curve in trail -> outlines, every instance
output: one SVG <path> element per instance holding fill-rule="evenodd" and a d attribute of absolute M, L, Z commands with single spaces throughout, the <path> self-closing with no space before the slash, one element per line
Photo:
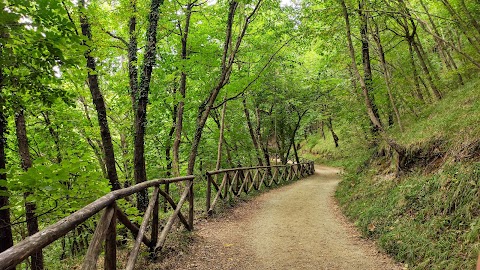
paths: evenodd
<path fill-rule="evenodd" d="M 189 253 L 172 259 L 169 264 L 162 263 L 164 268 L 171 269 L 248 269 L 256 270 L 265 269 L 372 269 L 403 269 L 387 256 L 379 252 L 371 241 L 361 239 L 356 231 L 338 210 L 333 198 L 334 191 L 340 180 L 337 169 L 317 165 L 315 174 L 307 178 L 263 194 L 254 199 L 235 208 L 226 217 L 212 220 L 199 224 L 197 233 L 199 237 Z"/>

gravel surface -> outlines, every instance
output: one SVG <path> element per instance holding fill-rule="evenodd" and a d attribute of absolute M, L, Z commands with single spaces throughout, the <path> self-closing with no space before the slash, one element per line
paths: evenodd
<path fill-rule="evenodd" d="M 333 197 L 335 188 L 340 180 L 337 169 L 317 165 L 315 174 L 307 178 L 263 194 L 250 201 L 241 203 L 234 208 L 227 211 L 226 216 L 197 222 L 195 235 L 188 251 L 168 258 L 151 269 L 243 269 L 250 270 L 273 269 L 382 269 L 402 269 L 402 267 L 377 249 L 372 241 L 362 239 L 354 227 L 341 213 Z"/>

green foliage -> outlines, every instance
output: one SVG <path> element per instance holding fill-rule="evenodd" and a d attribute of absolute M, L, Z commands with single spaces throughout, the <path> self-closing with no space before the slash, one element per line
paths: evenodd
<path fill-rule="evenodd" d="M 139 73 L 143 65 L 150 1 L 136 1 L 136 11 L 129 0 L 110 1 L 96 0 L 86 1 L 86 7 L 81 9 L 91 23 L 92 39 L 87 41 L 81 34 L 78 1 L 27 0 L 8 0 L 0 2 L 0 110 L 7 119 L 7 180 L 0 183 L 9 190 L 0 194 L 9 198 L 16 241 L 25 236 L 23 193 L 33 192 L 26 200 L 36 203 L 41 228 L 75 211 L 109 191 L 105 163 L 96 110 L 86 83 L 87 73 L 97 75 L 106 107 L 120 182 L 124 185 L 133 185 L 134 120 L 135 116 L 130 95 L 128 46 L 131 36 L 136 37 Z M 220 92 L 203 132 L 194 173 L 199 175 L 215 167 L 219 137 L 221 99 L 228 98 L 221 168 L 256 165 L 265 148 L 271 156 L 278 154 L 285 162 L 294 158 L 293 146 L 299 146 L 302 155 L 317 158 L 318 162 L 344 165 L 347 172 L 367 170 L 370 158 L 376 152 L 361 94 L 353 75 L 346 48 L 345 29 L 337 0 L 309 0 L 284 6 L 280 1 L 264 0 L 259 11 L 253 17 L 235 57 L 231 76 Z M 429 68 L 446 100 L 429 107 L 416 97 L 408 44 L 402 36 L 400 1 L 366 1 L 372 16 L 370 23 L 378 24 L 392 78 L 393 97 L 405 124 L 402 134 L 395 120 L 387 129 L 388 134 L 409 147 L 421 147 L 430 144 L 434 135 L 461 156 L 471 154 L 456 151 L 478 142 L 479 81 L 473 79 L 478 73 L 476 67 L 464 54 L 478 60 L 478 51 L 467 37 L 479 38 L 474 28 L 463 29 L 461 23 L 451 19 L 452 15 L 439 1 L 425 0 L 427 10 L 423 10 L 419 1 L 406 1 L 413 15 L 430 23 L 426 11 L 431 12 L 443 37 L 461 48 L 463 55 L 450 47 L 446 50 L 458 67 L 454 69 L 446 66 L 439 51 L 441 44 L 417 21 L 418 42 L 422 44 Z M 181 100 L 185 103 L 180 150 L 180 175 L 185 173 L 199 115 L 211 90 L 219 84 L 229 1 L 195 2 L 190 23 L 186 60 L 181 58 L 182 44 L 188 1 L 163 1 L 157 39 L 157 57 L 150 86 L 145 151 L 147 179 L 170 177 L 176 108 Z M 370 47 L 373 70 L 373 95 L 383 123 L 387 123 L 392 111 L 375 44 L 371 42 Z M 15 132 L 14 116 L 21 109 L 25 109 L 28 139 L 33 165 L 27 172 L 21 171 Z M 419 185 L 393 187 L 386 181 L 377 185 L 386 197 L 392 189 L 397 199 L 424 216 L 420 206 L 428 201 L 414 201 L 415 194 L 423 192 Z M 234 45 L 253 7 L 254 1 L 239 1 L 232 27 Z M 385 228 L 392 214 L 380 208 L 380 202 L 370 209 L 364 200 L 367 216 L 385 218 L 376 228 Z M 406 244 L 393 245 L 387 238 L 384 244 L 405 258 L 425 256 L 420 250 L 411 251 Z M 467 0 L 465 9 L 458 0 L 450 0 L 459 15 L 478 14 L 480 5 Z M 68 248 L 56 243 L 46 253 L 47 262 L 54 268 L 61 267 L 57 259 L 60 253 Z M 359 35 L 358 1 L 346 1 L 352 20 L 352 34 Z M 433 101 L 426 74 L 417 66 L 424 85 L 419 86 L 427 104 Z M 140 222 L 142 215 L 132 203 L 121 201 L 120 205 L 133 220 Z M 473 241 L 478 234 L 478 222 L 472 217 L 464 237 Z M 247 125 L 243 99 L 253 128 L 261 149 L 255 149 Z M 96 72 L 86 69 L 84 53 L 89 48 L 97 64 Z M 195 186 L 197 204 L 204 205 L 205 182 Z M 90 235 L 96 219 L 91 219 L 80 236 L 68 235 L 67 240 Z M 470 177 L 469 165 L 462 164 L 458 169 L 460 182 Z M 343 185 L 353 184 L 352 188 L 363 186 L 361 179 L 349 174 Z M 182 72 L 187 74 L 185 99 L 179 92 L 179 79 Z M 335 147 L 332 133 L 326 125 L 331 122 L 333 131 L 340 137 L 339 147 Z M 418 174 L 418 183 L 433 184 L 433 180 Z M 428 245 L 429 235 L 418 239 L 418 246 Z M 135 31 L 130 33 L 130 21 L 134 15 L 137 23 Z M 397 226 L 399 235 L 411 231 L 410 227 Z M 460 193 L 469 193 L 462 184 L 455 182 Z M 447 236 L 438 248 L 443 250 L 450 243 Z M 172 185 L 172 195 L 177 196 L 181 191 Z M 362 60 L 357 52 L 355 61 L 360 68 Z M 454 91 L 460 83 L 459 75 L 466 86 Z M 379 231 L 374 230 L 371 235 L 383 239 Z M 458 197 L 451 197 L 452 202 L 464 204 Z M 354 38 L 356 51 L 362 44 Z M 375 189 L 365 191 L 373 198 Z M 390 210 L 398 206 L 391 200 Z M 321 125 L 326 138 L 318 131 Z M 361 226 L 371 225 L 363 219 Z M 417 65 L 420 57 L 413 55 Z M 455 113 L 443 114 L 453 108 Z M 442 222 L 432 221 L 434 227 Z"/>

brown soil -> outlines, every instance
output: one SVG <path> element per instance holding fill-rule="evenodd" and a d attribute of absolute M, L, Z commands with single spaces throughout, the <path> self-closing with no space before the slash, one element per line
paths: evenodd
<path fill-rule="evenodd" d="M 275 269 L 375 269 L 403 269 L 400 265 L 394 263 L 391 258 L 377 250 L 373 242 L 361 238 L 355 229 L 340 212 L 333 197 L 334 191 L 339 181 L 338 170 L 333 168 L 318 166 L 314 175 L 290 185 L 279 188 L 263 194 L 248 202 L 242 203 L 229 211 L 225 217 L 206 220 L 199 222 L 196 227 L 196 232 L 188 252 L 172 256 L 155 265 L 151 265 L 152 269 L 244 269 L 248 270 Z"/>

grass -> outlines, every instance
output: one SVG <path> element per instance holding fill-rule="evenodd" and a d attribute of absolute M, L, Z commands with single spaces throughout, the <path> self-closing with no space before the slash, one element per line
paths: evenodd
<path fill-rule="evenodd" d="M 444 173 L 428 175 L 414 174 L 402 179 L 393 179 L 376 175 L 374 170 L 361 175 L 347 174 L 338 189 L 336 195 L 347 216 L 353 220 L 360 229 L 363 235 L 378 240 L 380 247 L 400 261 L 406 263 L 416 269 L 473 269 L 480 247 L 480 204 L 478 191 L 480 187 L 480 164 L 458 164 L 446 166 Z"/>
<path fill-rule="evenodd" d="M 391 129 L 390 134 L 396 137 L 400 143 L 407 145 L 429 140 L 436 137 L 441 137 L 447 140 L 457 140 L 465 139 L 469 137 L 478 136 L 480 132 L 480 80 L 474 80 L 459 88 L 452 91 L 440 102 L 428 107 L 420 113 L 418 117 L 411 115 L 407 116 L 404 120 L 405 131 L 401 133 L 398 128 Z"/>
<path fill-rule="evenodd" d="M 405 130 L 402 134 L 397 128 L 390 129 L 388 134 L 409 149 L 425 149 L 440 148 L 444 155 L 439 165 L 432 170 L 417 165 L 413 170 L 399 177 L 392 173 L 392 161 L 389 155 L 381 157 L 375 157 L 380 148 L 389 148 L 381 143 L 377 149 L 371 149 L 358 139 L 341 140 L 346 134 L 339 132 L 341 146 L 336 149 L 327 144 L 311 142 L 320 138 L 314 136 L 304 144 L 314 150 L 318 161 L 331 157 L 337 160 L 328 162 L 345 168 L 344 177 L 337 190 L 336 196 L 342 207 L 344 212 L 358 227 L 365 237 L 375 239 L 381 248 L 390 254 L 398 261 L 403 262 L 413 269 L 473 269 L 480 250 L 480 101 L 480 80 L 478 79 L 450 92 L 443 99 L 426 108 L 415 116 L 406 116 L 403 120 Z"/>

